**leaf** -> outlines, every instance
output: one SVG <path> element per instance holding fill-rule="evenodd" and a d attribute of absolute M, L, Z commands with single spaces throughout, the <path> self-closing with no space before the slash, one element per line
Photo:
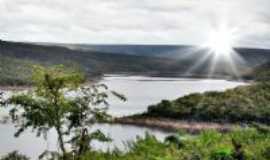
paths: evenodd
<path fill-rule="evenodd" d="M 122 94 L 118 93 L 114 91 L 111 91 L 112 94 L 118 98 L 123 101 L 127 101 L 127 98 Z"/>
<path fill-rule="evenodd" d="M 95 130 L 97 131 L 90 133 L 92 134 L 89 134 L 90 139 L 93 140 L 97 140 L 103 142 L 108 142 L 112 141 L 112 139 L 104 134 L 102 131 L 98 130 Z"/>

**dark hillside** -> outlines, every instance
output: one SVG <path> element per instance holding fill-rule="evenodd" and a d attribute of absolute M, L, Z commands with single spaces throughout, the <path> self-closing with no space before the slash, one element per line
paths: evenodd
<path fill-rule="evenodd" d="M 35 45 L 26 43 L 22 43 L 8 42 L 2 41 L 0 45 L 0 55 L 2 56 L 19 59 L 29 60 L 41 63 L 54 64 L 64 64 L 68 62 L 72 62 L 80 64 L 85 69 L 90 72 L 129 72 L 136 72 L 159 71 L 166 70 L 172 60 L 161 58 L 154 58 L 138 56 L 122 55 L 115 54 L 115 55 L 100 52 L 92 51 L 83 51 L 71 50 L 64 47 L 50 46 Z"/>
<path fill-rule="evenodd" d="M 178 76 L 201 77 L 209 77 L 209 73 L 212 65 L 212 57 L 207 57 L 205 61 L 201 61 L 205 56 L 208 50 L 204 49 L 198 49 L 191 52 L 185 52 L 188 50 L 192 50 L 192 46 L 155 45 L 97 45 L 95 50 L 83 49 L 79 47 L 71 48 L 65 45 L 53 44 L 37 44 L 15 42 L 0 41 L 0 57 L 3 57 L 1 63 L 1 77 L 5 79 L 11 79 L 16 72 L 16 79 L 25 79 L 25 74 L 20 75 L 20 72 L 12 71 L 16 67 L 26 63 L 48 65 L 62 64 L 67 65 L 78 65 L 90 76 L 98 74 L 98 75 L 106 73 L 131 73 L 152 75 L 165 76 Z M 260 65 L 270 61 L 270 51 L 261 49 L 237 49 L 237 51 L 246 63 L 236 63 L 235 66 L 238 71 L 239 76 L 243 75 Z M 210 77 L 235 78 L 235 74 L 230 65 L 222 61 L 218 61 L 215 68 Z M 27 67 L 22 67 L 26 71 L 29 66 Z M 3 69 L 7 66 L 12 69 Z"/>
<path fill-rule="evenodd" d="M 207 51 L 208 50 L 200 49 L 196 46 L 188 45 L 135 45 L 100 45 L 78 44 L 55 44 L 51 43 L 47 44 L 42 43 L 40 44 L 47 45 L 52 45 L 65 47 L 70 49 L 88 51 L 94 51 L 107 53 L 112 54 L 118 54 L 135 55 L 153 57 L 158 57 L 178 59 L 180 60 L 185 57 L 195 58 L 201 55 L 204 55 Z M 244 59 L 250 64 L 260 64 L 266 60 L 270 60 L 270 50 L 268 49 L 264 49 L 250 48 L 238 47 L 240 48 L 235 48 L 236 52 Z"/>

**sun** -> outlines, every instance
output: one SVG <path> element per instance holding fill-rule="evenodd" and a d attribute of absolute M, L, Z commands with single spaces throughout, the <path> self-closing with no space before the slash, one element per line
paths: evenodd
<path fill-rule="evenodd" d="M 204 46 L 211 50 L 212 53 L 219 55 L 226 55 L 230 54 L 233 50 L 233 46 L 235 39 L 236 38 L 234 34 L 234 30 L 230 30 L 225 28 L 221 28 L 216 30 L 211 31 L 209 35 L 208 40 Z"/>

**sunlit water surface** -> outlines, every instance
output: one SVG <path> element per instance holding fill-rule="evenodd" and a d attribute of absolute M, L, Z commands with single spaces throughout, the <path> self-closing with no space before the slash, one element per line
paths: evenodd
<path fill-rule="evenodd" d="M 195 92 L 216 91 L 220 91 L 242 85 L 246 84 L 242 82 L 236 82 L 223 80 L 203 79 L 170 78 L 136 76 L 111 75 L 107 75 L 100 83 L 106 84 L 110 89 L 123 94 L 129 99 L 126 103 L 115 99 L 111 99 L 109 113 L 115 116 L 129 115 L 146 111 L 148 105 L 159 103 L 162 99 L 174 99 Z M 52 131 L 49 133 L 46 142 L 42 137 L 38 138 L 30 130 L 21 135 L 18 139 L 13 137 L 15 129 L 10 123 L 5 125 L 0 125 L 0 155 L 16 150 L 17 150 L 25 154 L 34 159 L 45 150 L 57 150 L 56 134 Z M 95 149 L 99 149 L 106 150 L 115 146 L 121 149 L 125 149 L 127 141 L 135 140 L 137 136 L 144 136 L 146 131 L 156 136 L 159 140 L 163 140 L 170 133 L 148 128 L 125 125 L 110 125 L 104 124 L 102 125 L 97 125 L 93 126 L 93 130 L 98 128 L 113 139 L 113 142 L 109 143 L 101 143 L 95 142 L 92 144 Z M 3 111 L 0 115 L 4 115 Z"/>

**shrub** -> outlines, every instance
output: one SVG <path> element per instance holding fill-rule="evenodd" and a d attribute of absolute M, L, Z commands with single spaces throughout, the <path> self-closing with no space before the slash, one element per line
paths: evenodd
<path fill-rule="evenodd" d="M 164 100 L 158 104 L 149 106 L 148 110 L 145 116 L 149 116 L 171 118 L 187 120 L 207 121 L 224 122 L 242 122 L 240 123 L 258 122 L 268 124 L 270 123 L 270 82 L 258 83 L 247 86 L 243 86 L 228 90 L 224 92 L 206 92 L 202 94 L 191 94 L 177 99 L 172 101 Z"/>
<path fill-rule="evenodd" d="M 17 152 L 18 151 L 14 151 L 10 153 L 9 153 L 0 159 L 1 160 L 28 160 L 30 159 L 26 156 Z"/>
<path fill-rule="evenodd" d="M 219 149 L 212 153 L 211 156 L 210 160 L 233 160 L 232 152 L 230 148 L 223 148 Z"/>

